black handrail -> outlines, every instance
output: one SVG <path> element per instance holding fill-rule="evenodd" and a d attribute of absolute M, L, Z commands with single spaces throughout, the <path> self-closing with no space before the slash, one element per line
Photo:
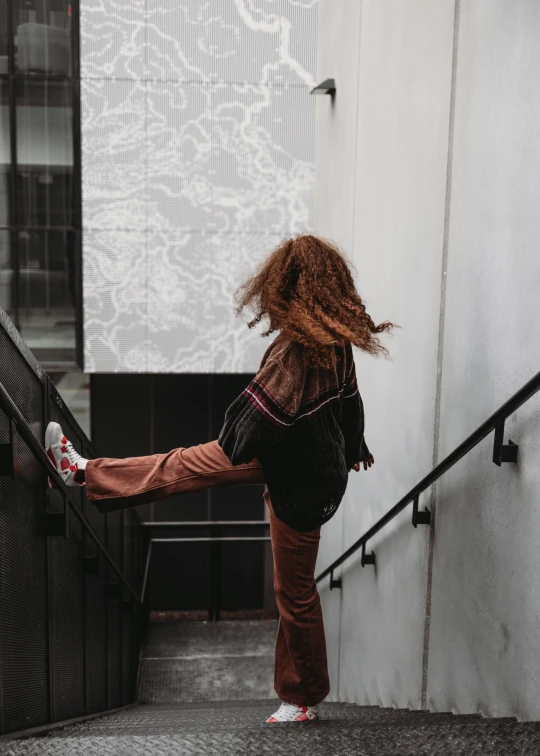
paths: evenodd
<path fill-rule="evenodd" d="M 172 528 L 195 527 L 199 528 L 212 527 L 245 527 L 270 526 L 270 521 L 266 520 L 254 520 L 249 521 L 243 520 L 236 521 L 232 520 L 208 520 L 206 521 L 143 521 L 140 526 L 152 528 Z"/>
<path fill-rule="evenodd" d="M 334 570 L 360 549 L 364 549 L 368 541 L 398 515 L 408 504 L 417 502 L 420 494 L 429 488 L 444 474 L 488 435 L 495 429 L 495 441 L 493 461 L 499 465 L 504 461 L 517 461 L 517 447 L 512 444 L 509 448 L 503 445 L 504 421 L 529 399 L 540 390 L 540 371 L 494 413 L 476 430 L 416 485 L 393 507 L 382 517 L 337 559 L 317 576 L 316 583 L 320 581 L 330 574 L 332 582 Z M 504 460 L 507 453 L 508 459 Z"/>
<path fill-rule="evenodd" d="M 52 464 L 41 444 L 34 434 L 28 423 L 11 398 L 4 385 L 0 381 L 0 407 L 15 424 L 16 430 L 31 450 L 38 462 L 42 465 L 70 508 L 118 577 L 139 604 L 141 598 L 127 580 L 95 532 L 75 501 L 71 497 L 69 490 L 57 470 Z"/>

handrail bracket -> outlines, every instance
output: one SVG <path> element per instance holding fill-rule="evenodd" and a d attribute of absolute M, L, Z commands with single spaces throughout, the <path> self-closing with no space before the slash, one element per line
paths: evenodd
<path fill-rule="evenodd" d="M 375 553 L 372 550 L 371 554 L 366 554 L 365 549 L 366 547 L 365 542 L 362 546 L 361 566 L 364 567 L 368 564 L 372 564 L 375 565 L 376 563 Z"/>
<path fill-rule="evenodd" d="M 497 466 L 501 466 L 504 463 L 517 463 L 518 459 L 518 452 L 519 446 L 510 439 L 508 444 L 504 444 L 504 434 L 505 422 L 504 420 L 495 427 L 494 438 L 493 461 Z"/>
<path fill-rule="evenodd" d="M 416 496 L 413 501 L 412 525 L 416 528 L 418 524 L 431 525 L 431 513 L 429 509 L 425 508 L 425 512 L 419 512 L 418 510 L 419 496 Z"/>
<path fill-rule="evenodd" d="M 68 505 L 65 497 L 63 497 L 63 511 L 59 512 L 50 512 L 46 514 L 46 525 L 45 529 L 47 537 L 62 537 L 66 539 L 69 539 L 70 532 L 68 510 Z"/>
<path fill-rule="evenodd" d="M 341 577 L 337 578 L 334 578 L 334 575 L 333 570 L 330 574 L 330 590 L 337 589 L 341 590 L 342 588 L 342 579 Z"/>

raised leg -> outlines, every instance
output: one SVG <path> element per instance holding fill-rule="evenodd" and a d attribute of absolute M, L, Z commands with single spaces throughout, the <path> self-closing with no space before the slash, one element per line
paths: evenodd
<path fill-rule="evenodd" d="M 233 466 L 224 453 L 216 440 L 208 443 L 186 448 L 179 448 L 164 454 L 121 459 L 103 458 L 88 461 L 86 468 L 86 485 L 88 497 L 100 511 L 105 512 L 157 501 L 176 494 L 188 493 L 214 487 L 224 487 L 242 484 L 260 484 L 265 482 L 263 471 L 258 461 L 254 460 L 248 464 Z"/>

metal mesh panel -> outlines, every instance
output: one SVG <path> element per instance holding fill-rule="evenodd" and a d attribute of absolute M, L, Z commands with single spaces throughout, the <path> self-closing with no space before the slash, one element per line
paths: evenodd
<path fill-rule="evenodd" d="M 130 703 L 133 699 L 133 692 L 132 681 L 133 677 L 132 666 L 133 661 L 132 646 L 132 616 L 130 607 L 124 607 L 122 619 L 123 634 L 122 643 L 122 671 L 121 669 L 122 703 L 125 704 Z"/>
<path fill-rule="evenodd" d="M 107 568 L 103 556 L 99 556 L 100 575 L 85 575 L 84 556 L 98 554 L 97 548 L 74 515 L 70 514 L 70 537 L 46 536 L 47 512 L 63 512 L 64 502 L 60 492 L 48 489 L 46 472 L 20 437 L 16 434 L 16 480 L 0 476 L 0 732 L 10 732 L 103 710 L 131 701 L 137 657 L 139 634 L 130 612 L 126 610 L 122 618 L 122 599 L 106 597 L 107 582 L 117 582 L 116 576 Z M 0 319 L 0 379 L 37 438 L 43 440 L 47 417 L 59 422 L 76 448 L 88 457 L 89 442 L 10 323 Z M 140 528 L 130 513 L 123 521 L 118 513 L 110 518 L 110 527 L 106 527 L 106 518 L 86 503 L 84 490 L 70 489 L 75 501 L 87 515 L 99 537 L 108 540 L 113 557 L 120 568 L 124 562 L 130 581 L 140 570 L 132 540 L 140 538 Z M 0 444 L 10 441 L 10 421 L 0 410 Z"/>
<path fill-rule="evenodd" d="M 122 570 L 129 582 L 134 582 L 132 572 L 133 567 L 132 560 L 133 545 L 132 538 L 132 520 L 129 512 L 124 511 L 122 514 L 122 532 L 123 536 L 122 555 Z"/>
<path fill-rule="evenodd" d="M 123 636 L 121 597 L 109 598 L 108 607 L 108 652 L 109 666 L 108 670 L 109 688 L 109 707 L 121 706 L 122 692 L 121 674 L 122 668 L 122 634 Z M 122 543 L 122 531 L 121 522 L 122 514 L 118 512 L 107 514 L 107 548 L 117 565 L 121 565 Z M 109 583 L 117 583 L 117 576 L 109 568 Z"/>
<path fill-rule="evenodd" d="M 43 402 L 42 385 L 39 379 L 21 355 L 3 329 L 0 326 L 0 353 L 1 381 L 19 410 L 38 438 L 43 439 L 44 435 Z"/>
<path fill-rule="evenodd" d="M 70 524 L 70 538 L 55 537 L 50 539 L 52 632 L 54 676 L 54 698 L 55 720 L 61 720 L 83 715 L 85 711 L 85 638 L 83 550 L 80 525 L 72 516 Z"/>
<path fill-rule="evenodd" d="M 107 538 L 106 542 L 107 548 L 113 559 L 118 566 L 121 566 L 122 562 L 122 537 L 121 512 L 117 511 L 118 512 L 112 512 L 107 515 Z M 111 579 L 116 580 L 115 575 Z"/>
<path fill-rule="evenodd" d="M 121 631 L 121 609 L 118 598 L 109 598 L 108 603 L 108 685 L 109 693 L 108 704 L 111 709 L 121 705 L 121 671 L 122 661 L 121 648 L 122 644 Z"/>
<path fill-rule="evenodd" d="M 87 686 L 88 702 L 87 707 L 89 713 L 106 710 L 108 702 L 107 681 L 107 600 L 105 595 L 106 579 L 106 571 L 103 558 L 99 558 L 100 575 L 87 575 L 86 590 L 87 644 Z"/>
<path fill-rule="evenodd" d="M 45 521 L 45 478 L 29 450 L 19 438 L 17 445 L 17 480 L 0 477 L 0 645 L 2 657 L 2 673 L 3 704 L 1 717 L 4 731 L 9 732 L 18 728 L 36 726 L 48 722 L 47 590 L 46 548 L 43 533 Z M 9 440 L 9 423 L 4 414 L 0 412 L 0 444 Z M 30 394 L 30 387 L 26 375 L 26 390 Z M 26 404 L 27 411 L 32 405 L 30 399 Z"/>

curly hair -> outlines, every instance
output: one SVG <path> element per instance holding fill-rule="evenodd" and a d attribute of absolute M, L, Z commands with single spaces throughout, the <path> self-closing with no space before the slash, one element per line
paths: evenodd
<path fill-rule="evenodd" d="M 373 355 L 388 354 L 376 335 L 392 329 L 395 325 L 387 321 L 375 326 L 356 290 L 350 266 L 336 245 L 327 240 L 311 235 L 303 235 L 283 242 L 263 263 L 257 272 L 240 287 L 236 294 L 238 315 L 248 306 L 256 316 L 247 324 L 251 328 L 267 317 L 270 325 L 262 335 L 266 336 L 276 331 L 284 331 L 294 340 L 304 345 L 308 362 L 315 365 L 329 366 L 332 345 L 349 343 Z"/>

